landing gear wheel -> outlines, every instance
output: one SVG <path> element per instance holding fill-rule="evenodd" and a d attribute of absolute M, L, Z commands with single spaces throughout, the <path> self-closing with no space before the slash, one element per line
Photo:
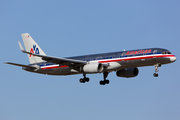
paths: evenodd
<path fill-rule="evenodd" d="M 158 73 L 154 73 L 153 75 L 154 77 L 158 77 Z"/>
<path fill-rule="evenodd" d="M 103 81 L 107 84 L 109 84 L 110 81 L 109 80 L 105 80 Z"/>
<path fill-rule="evenodd" d="M 102 80 L 98 83 L 101 85 L 109 84 L 110 81 L 105 79 L 107 78 L 107 77 L 109 73 L 108 72 L 104 72 L 103 74 L 104 78 L 104 80 Z"/>
<path fill-rule="evenodd" d="M 103 81 L 98 82 L 101 84 L 99 85 L 105 85 L 105 82 Z"/>
<path fill-rule="evenodd" d="M 98 83 L 101 85 L 109 84 L 110 81 L 108 80 L 103 80 Z"/>
<path fill-rule="evenodd" d="M 89 82 L 89 78 L 85 78 L 85 81 L 88 82 Z"/>
<path fill-rule="evenodd" d="M 81 83 L 85 83 L 85 80 L 81 78 L 79 81 Z"/>

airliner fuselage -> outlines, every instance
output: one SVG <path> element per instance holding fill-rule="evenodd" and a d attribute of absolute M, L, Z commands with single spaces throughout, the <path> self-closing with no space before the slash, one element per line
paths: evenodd
<path fill-rule="evenodd" d="M 157 48 L 147 48 L 149 49 L 144 49 L 125 51 L 117 52 L 98 54 L 89 55 L 73 57 L 68 57 L 68 59 L 73 59 L 85 61 L 89 64 L 93 64 L 99 63 L 106 64 L 108 65 L 106 69 L 102 72 L 107 72 L 116 71 L 127 68 L 141 67 L 144 66 L 152 66 L 157 64 L 161 65 L 171 63 L 175 61 L 176 59 L 176 57 L 175 56 L 171 54 L 171 52 L 165 49 Z M 72 68 L 65 64 L 57 64 L 49 62 L 44 62 L 36 64 L 31 64 L 32 66 L 36 65 L 42 68 L 36 71 L 24 68 L 23 69 L 28 71 L 42 73 L 42 74 L 53 75 L 67 75 L 78 74 L 82 74 L 85 72 L 76 69 L 72 69 Z M 88 73 L 90 74 L 94 73 L 92 72 L 93 73 Z"/>

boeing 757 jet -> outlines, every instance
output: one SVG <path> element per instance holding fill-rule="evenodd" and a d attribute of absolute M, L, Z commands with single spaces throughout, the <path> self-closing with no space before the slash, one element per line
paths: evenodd
<path fill-rule="evenodd" d="M 127 77 L 125 78 L 135 77 L 138 75 L 139 71 L 137 67 L 150 66 L 155 66 L 155 70 L 154 77 L 158 77 L 158 67 L 165 64 L 171 63 L 176 61 L 176 57 L 169 50 L 160 48 L 152 48 L 142 49 L 123 51 L 107 53 L 100 54 L 96 54 L 80 56 L 63 58 L 50 56 L 46 55 L 45 53 L 40 47 L 33 39 L 28 33 L 24 33 L 22 34 L 21 34 L 26 50 L 23 48 L 22 44 L 18 41 L 20 48 L 22 52 L 28 54 L 28 56 L 30 63 L 29 65 L 18 64 L 16 63 L 6 62 L 4 63 L 22 67 L 22 69 L 31 72 L 49 75 L 64 75 L 83 74 L 83 78 L 79 79 L 80 83 L 82 83 L 89 82 L 89 78 L 85 76 L 88 74 L 103 73 L 103 80 L 99 81 L 100 85 L 110 84 L 108 83 L 110 82 L 107 78 L 108 74 L 111 72 L 115 71 L 117 76 L 120 77 Z"/>

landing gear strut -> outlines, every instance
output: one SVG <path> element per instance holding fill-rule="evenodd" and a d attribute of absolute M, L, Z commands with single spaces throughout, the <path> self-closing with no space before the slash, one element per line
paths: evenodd
<path fill-rule="evenodd" d="M 99 84 L 102 85 L 109 84 L 110 81 L 106 79 L 109 73 L 108 72 L 104 72 L 103 74 L 104 80 L 100 81 Z"/>
<path fill-rule="evenodd" d="M 154 77 L 158 77 L 158 72 L 157 74 L 158 70 L 159 72 L 158 67 L 162 67 L 161 66 L 160 64 L 153 65 L 155 66 L 155 73 L 153 75 Z"/>
<path fill-rule="evenodd" d="M 89 78 L 85 76 L 87 75 L 85 73 L 83 74 L 84 78 L 82 78 L 79 80 L 81 84 L 82 83 L 89 82 Z"/>

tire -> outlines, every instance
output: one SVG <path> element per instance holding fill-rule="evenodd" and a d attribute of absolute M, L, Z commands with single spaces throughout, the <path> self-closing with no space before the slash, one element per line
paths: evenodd
<path fill-rule="evenodd" d="M 154 77 L 158 77 L 158 73 L 154 73 L 153 75 Z"/>

